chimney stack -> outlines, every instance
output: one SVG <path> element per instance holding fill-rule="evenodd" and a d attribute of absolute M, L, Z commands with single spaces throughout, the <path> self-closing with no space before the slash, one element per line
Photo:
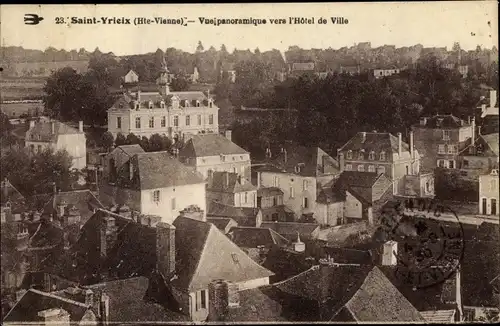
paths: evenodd
<path fill-rule="evenodd" d="M 410 145 L 409 143 L 410 149 L 410 155 L 411 159 L 414 159 L 414 136 L 413 131 L 410 131 L 409 135 L 410 141 Z"/>
<path fill-rule="evenodd" d="M 402 135 L 399 131 L 397 134 L 398 140 L 398 153 L 399 157 L 401 157 L 402 151 Z"/>
<path fill-rule="evenodd" d="M 79 123 L 79 131 L 82 132 L 83 132 L 83 121 L 80 120 Z"/>
<path fill-rule="evenodd" d="M 490 107 L 493 108 L 496 106 L 497 98 L 497 91 L 495 90 L 490 90 Z"/>
<path fill-rule="evenodd" d="M 85 305 L 89 306 L 93 306 L 94 300 L 94 292 L 92 290 L 88 289 L 87 288 L 84 292 L 85 300 Z"/>
<path fill-rule="evenodd" d="M 141 97 L 141 90 L 137 90 L 137 102 L 140 103 Z"/>
<path fill-rule="evenodd" d="M 194 205 L 190 205 L 183 210 L 179 212 L 181 216 L 190 218 L 195 219 L 201 221 L 206 221 L 205 211 L 199 208 L 198 206 Z"/>
<path fill-rule="evenodd" d="M 471 122 L 472 133 L 471 134 L 471 145 L 474 146 L 475 142 L 475 136 L 476 130 L 475 121 L 475 117 L 472 117 Z"/>
<path fill-rule="evenodd" d="M 230 187 L 229 186 L 229 172 L 223 172 L 224 182 L 225 189 L 226 188 Z"/>
<path fill-rule="evenodd" d="M 37 315 L 42 319 L 44 323 L 43 324 L 48 326 L 54 324 L 64 326 L 69 326 L 70 324 L 70 316 L 68 312 L 62 309 L 58 308 L 54 308 L 50 309 L 39 311 Z"/>
<path fill-rule="evenodd" d="M 421 126 L 425 126 L 427 123 L 427 117 L 423 117 L 421 118 L 420 119 L 420 124 Z"/>
<path fill-rule="evenodd" d="M 172 225 L 162 222 L 156 223 L 156 256 L 157 260 L 156 265 L 157 270 L 164 278 L 168 278 L 172 277 L 175 270 L 175 247 L 175 232 L 176 228 Z"/>
<path fill-rule="evenodd" d="M 209 285 L 209 312 L 208 321 L 215 322 L 220 321 L 224 321 L 227 315 L 229 308 L 229 287 L 228 283 L 223 280 L 213 280 Z"/>
<path fill-rule="evenodd" d="M 108 325 L 109 321 L 109 303 L 110 299 L 108 295 L 104 292 L 102 292 L 101 295 L 100 305 L 99 309 L 101 314 L 101 321 L 103 326 L 104 326 Z"/>
<path fill-rule="evenodd" d="M 100 252 L 102 257 L 106 257 L 109 249 L 111 249 L 116 241 L 117 235 L 117 228 L 115 224 L 115 219 L 111 216 L 107 216 L 103 218 L 102 223 L 100 229 Z"/>
<path fill-rule="evenodd" d="M 382 262 L 382 266 L 393 266 L 397 265 L 397 259 L 398 243 L 395 241 L 391 240 L 386 242 L 383 245 Z"/>
<path fill-rule="evenodd" d="M 51 126 L 51 134 L 54 135 L 55 133 L 55 122 L 53 121 L 50 122 Z"/>
<path fill-rule="evenodd" d="M 286 165 L 287 161 L 287 150 L 285 149 L 283 150 L 284 156 L 284 162 Z"/>
<path fill-rule="evenodd" d="M 341 174 L 344 171 L 345 167 L 345 161 L 344 154 L 339 150 L 338 149 L 339 155 L 338 153 L 339 161 L 339 167 Z"/>
<path fill-rule="evenodd" d="M 297 240 L 294 242 L 293 243 L 294 251 L 299 252 L 304 252 L 305 250 L 305 243 L 303 243 L 300 239 L 300 235 L 298 231 L 297 234 Z"/>
<path fill-rule="evenodd" d="M 29 123 L 29 127 L 30 129 L 34 127 L 35 125 L 35 120 L 30 120 Z"/>
<path fill-rule="evenodd" d="M 365 143 L 366 139 L 366 132 L 361 132 L 361 136 L 362 138 L 361 143 Z"/>
<path fill-rule="evenodd" d="M 232 141 L 232 131 L 230 130 L 226 130 L 225 132 L 225 136 L 228 140 Z"/>

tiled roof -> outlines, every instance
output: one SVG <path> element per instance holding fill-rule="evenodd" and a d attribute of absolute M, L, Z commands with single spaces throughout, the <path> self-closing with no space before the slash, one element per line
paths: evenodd
<path fill-rule="evenodd" d="M 378 183 L 381 184 L 384 189 L 388 189 L 392 183 L 385 175 L 372 172 L 344 171 L 335 182 L 332 189 L 333 194 L 340 199 L 345 198 L 345 192 L 348 191 L 359 200 L 365 203 L 370 204 L 379 199 L 384 192 L 373 193 L 374 184 Z"/>
<path fill-rule="evenodd" d="M 63 241 L 63 232 L 62 228 L 53 223 L 46 220 L 42 220 L 42 221 L 39 225 L 37 230 L 30 239 L 29 244 L 30 248 L 51 247 L 61 245 Z"/>
<path fill-rule="evenodd" d="M 418 124 L 413 127 L 418 128 L 425 128 L 436 129 L 451 128 L 451 129 L 469 126 L 467 122 L 455 116 L 451 115 L 436 115 L 430 118 L 427 118 L 425 125 Z"/>
<path fill-rule="evenodd" d="M 224 232 L 225 232 L 226 229 L 228 225 L 232 224 L 237 225 L 236 221 L 230 218 L 218 217 L 207 217 L 207 222 L 214 224 L 218 229 Z"/>
<path fill-rule="evenodd" d="M 212 177 L 208 179 L 207 189 L 208 191 L 221 192 L 236 193 L 256 190 L 257 189 L 251 182 L 247 180 L 242 184 L 239 179 L 238 173 L 222 172 L 218 172 L 213 172 Z"/>
<path fill-rule="evenodd" d="M 150 282 L 147 277 L 134 277 L 126 279 L 106 282 L 87 287 L 94 291 L 103 291 L 110 297 L 109 318 L 110 323 L 125 323 L 148 322 L 170 322 L 174 321 L 185 322 L 189 321 L 188 316 L 167 309 L 159 304 L 146 300 L 145 296 Z"/>
<path fill-rule="evenodd" d="M 340 148 L 340 151 L 346 151 L 350 150 L 355 151 L 359 151 L 363 149 L 366 153 L 373 151 L 376 153 L 379 153 L 383 151 L 387 153 L 398 153 L 398 137 L 395 136 L 389 133 L 367 132 L 358 132 L 355 136 L 350 139 L 347 143 Z M 402 151 L 409 151 L 409 145 L 402 140 Z"/>
<path fill-rule="evenodd" d="M 43 209 L 43 215 L 52 215 L 58 213 L 58 206 L 61 204 L 65 204 L 69 207 L 71 206 L 75 207 L 78 211 L 80 215 L 82 224 L 86 222 L 94 213 L 94 211 L 100 208 L 105 208 L 89 189 L 85 190 L 77 190 L 66 192 L 60 192 L 54 195 L 45 205 Z"/>
<path fill-rule="evenodd" d="M 488 145 L 492 151 L 497 155 L 495 156 L 499 156 L 499 134 L 497 133 L 491 133 L 493 134 L 483 135 L 479 136 L 484 139 L 484 140 Z"/>
<path fill-rule="evenodd" d="M 138 144 L 135 144 L 131 145 L 121 145 L 116 147 L 117 150 L 120 150 L 130 157 L 131 157 L 136 154 L 145 153 L 144 149 L 139 145 Z"/>
<path fill-rule="evenodd" d="M 336 174 L 340 173 L 338 162 L 319 147 L 310 147 L 294 145 L 288 145 L 283 147 L 283 152 L 275 153 L 269 161 L 270 165 L 261 168 L 260 171 L 283 172 L 292 173 L 305 176 L 315 177 L 323 173 L 323 158 L 326 158 L 325 162 L 326 166 L 324 174 Z"/>
<path fill-rule="evenodd" d="M 259 212 L 259 208 L 241 207 L 236 207 L 222 204 L 222 203 L 211 201 L 213 202 L 208 203 L 207 216 L 214 217 L 226 217 L 234 219 L 240 226 L 256 226 L 256 217 Z"/>
<path fill-rule="evenodd" d="M 240 247 L 249 248 L 256 248 L 261 245 L 268 247 L 274 246 L 275 245 L 280 246 L 284 246 L 290 243 L 288 240 L 271 229 L 267 228 L 247 227 L 233 227 L 228 233 L 231 239 L 234 243 Z"/>
<path fill-rule="evenodd" d="M 227 316 L 226 321 L 235 323 L 240 322 L 262 322 L 266 323 L 275 321 L 280 322 L 284 322 L 290 319 L 283 315 L 282 308 L 277 299 L 270 293 L 277 291 L 269 287 L 260 287 L 262 288 L 257 288 L 245 290 L 239 292 L 240 302 L 240 306 L 237 308 L 230 308 Z"/>
<path fill-rule="evenodd" d="M 262 222 L 260 228 L 269 228 L 275 231 L 286 238 L 289 239 L 290 236 L 296 238 L 298 231 L 301 237 L 311 237 L 315 231 L 319 230 L 319 224 L 309 223 L 287 222 Z"/>
<path fill-rule="evenodd" d="M 34 141 L 38 140 L 39 135 L 42 141 L 55 141 L 59 135 L 74 134 L 82 134 L 79 130 L 69 126 L 68 125 L 58 121 L 54 121 L 52 122 L 43 122 L 35 123 L 35 126 L 27 131 L 26 139 L 29 140 L 34 140 Z M 52 134 L 52 123 L 54 123 L 54 134 Z M 30 139 L 31 135 L 35 137 L 32 139 Z"/>
<path fill-rule="evenodd" d="M 58 308 L 62 309 L 69 313 L 71 322 L 80 322 L 85 314 L 90 308 L 83 303 L 48 293 L 33 289 L 29 289 L 9 312 L 4 319 L 4 322 L 39 322 L 43 321 L 41 317 L 38 317 L 38 312 L 49 309 Z"/>
<path fill-rule="evenodd" d="M 203 289 L 214 279 L 223 279 L 228 281 L 237 283 L 271 276 L 271 272 L 257 264 L 245 253 L 212 224 L 180 216 L 173 222 L 176 229 L 176 246 L 177 250 L 176 265 L 176 269 L 179 271 L 178 278 L 173 281 L 173 286 L 187 289 L 191 292 Z M 223 264 L 219 263 L 222 261 L 226 262 Z"/>
<path fill-rule="evenodd" d="M 356 223 L 350 223 L 337 226 L 331 228 L 328 234 L 327 239 L 329 243 L 336 244 L 342 244 L 346 242 L 348 238 L 352 236 L 357 235 L 364 233 L 370 234 L 374 232 L 374 228 L 370 226 L 367 221 L 363 221 Z"/>
<path fill-rule="evenodd" d="M 344 264 L 352 264 L 369 265 L 373 265 L 373 257 L 370 251 L 364 250 L 359 250 L 355 249 L 338 247 L 324 246 L 322 249 L 325 255 L 330 256 L 334 262 Z"/>
<path fill-rule="evenodd" d="M 11 206 L 15 211 L 18 206 L 22 206 L 25 201 L 25 197 L 8 181 L 10 180 L 5 179 L 5 180 L 1 182 L 0 197 L 0 203 L 2 206 L 9 202 L 11 203 Z"/>
<path fill-rule="evenodd" d="M 438 310 L 434 311 L 421 311 L 420 313 L 424 319 L 428 322 L 433 323 L 449 323 L 454 321 L 455 314 L 456 310 Z"/>
<path fill-rule="evenodd" d="M 249 154 L 248 152 L 225 137 L 217 134 L 206 134 L 193 136 L 179 152 L 179 157 L 200 157 L 224 155 Z"/>
<path fill-rule="evenodd" d="M 202 175 L 192 168 L 181 163 L 168 152 L 152 152 L 148 153 L 135 154 L 130 161 L 134 168 L 134 177 L 130 183 L 129 165 L 127 164 L 122 167 L 119 173 L 119 183 L 130 184 L 133 189 L 138 190 L 142 190 L 180 186 L 187 185 L 204 183 Z"/>
<path fill-rule="evenodd" d="M 282 190 L 280 188 L 276 187 L 262 187 L 257 190 L 257 196 L 268 197 L 272 196 L 276 196 L 283 195 L 284 194 Z"/>

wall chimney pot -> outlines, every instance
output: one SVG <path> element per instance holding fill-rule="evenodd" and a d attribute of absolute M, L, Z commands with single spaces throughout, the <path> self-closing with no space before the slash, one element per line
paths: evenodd
<path fill-rule="evenodd" d="M 79 121 L 79 131 L 82 132 L 83 132 L 83 121 Z"/>
<path fill-rule="evenodd" d="M 157 260 L 156 265 L 157 270 L 162 276 L 166 278 L 171 276 L 175 271 L 175 232 L 176 228 L 172 225 L 162 222 L 156 223 L 156 256 Z"/>
<path fill-rule="evenodd" d="M 382 262 L 382 266 L 393 266 L 397 265 L 397 259 L 398 243 L 395 241 L 390 240 L 383 244 Z"/>
<path fill-rule="evenodd" d="M 471 136 L 471 145 L 474 146 L 475 142 L 476 125 L 475 124 L 475 117 L 472 117 L 471 122 L 471 127 L 472 131 Z"/>
<path fill-rule="evenodd" d="M 32 128 L 34 128 L 35 124 L 35 120 L 30 120 L 29 122 L 29 126 L 30 130 Z"/>
<path fill-rule="evenodd" d="M 55 133 L 55 122 L 53 121 L 50 122 L 51 126 L 51 134 L 54 135 Z"/>
<path fill-rule="evenodd" d="M 230 130 L 226 130 L 225 132 L 225 136 L 228 140 L 232 141 L 232 131 Z"/>
<path fill-rule="evenodd" d="M 366 140 L 366 132 L 361 132 L 362 139 L 361 141 L 363 144 Z"/>
<path fill-rule="evenodd" d="M 401 156 L 402 152 L 402 135 L 399 131 L 397 134 L 398 140 L 398 155 Z"/>

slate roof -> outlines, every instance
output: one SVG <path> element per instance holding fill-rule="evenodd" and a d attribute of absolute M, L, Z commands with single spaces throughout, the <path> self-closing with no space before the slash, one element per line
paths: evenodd
<path fill-rule="evenodd" d="M 51 247 L 61 245 L 63 240 L 63 232 L 62 228 L 54 223 L 50 222 L 46 220 L 42 220 L 39 224 L 37 230 L 31 237 L 28 245 L 32 248 Z"/>
<path fill-rule="evenodd" d="M 282 190 L 280 188 L 276 187 L 262 187 L 258 189 L 257 190 L 257 196 L 260 197 L 267 197 L 283 195 L 284 194 Z"/>
<path fill-rule="evenodd" d="M 399 145 L 398 144 L 399 138 L 389 133 L 367 132 L 359 132 L 338 150 L 340 151 L 346 151 L 350 150 L 355 151 L 359 151 L 362 149 L 367 153 L 374 151 L 375 153 L 379 153 L 383 151 L 387 153 L 397 153 Z M 402 141 L 402 151 L 409 151 L 409 146 L 406 142 Z"/>
<path fill-rule="evenodd" d="M 315 177 L 323 174 L 323 170 L 321 166 L 322 162 L 322 157 L 326 157 L 327 168 L 324 174 L 338 174 L 340 171 L 338 162 L 319 147 L 310 147 L 294 145 L 288 145 L 283 147 L 284 151 L 286 148 L 286 156 L 284 152 L 273 154 L 272 158 L 268 160 L 270 164 L 259 169 L 259 171 L 282 172 L 291 173 L 303 176 Z"/>
<path fill-rule="evenodd" d="M 196 135 L 191 138 L 179 152 L 179 157 L 203 157 L 210 156 L 227 155 L 248 154 L 248 152 L 225 137 L 217 134 L 206 134 L 202 135 Z"/>
<path fill-rule="evenodd" d="M 43 209 L 43 215 L 49 215 L 57 214 L 58 207 L 61 203 L 65 203 L 69 208 L 72 206 L 76 208 L 81 216 L 81 220 L 82 224 L 86 222 L 94 213 L 94 211 L 100 208 L 105 208 L 89 189 L 84 190 L 77 190 L 66 192 L 60 192 L 54 195 L 45 205 Z"/>
<path fill-rule="evenodd" d="M 176 228 L 176 269 L 183 272 L 178 272 L 178 278 L 171 282 L 173 286 L 189 290 L 190 292 L 205 289 L 210 282 L 215 279 L 223 279 L 234 283 L 272 276 L 273 273 L 257 264 L 243 251 L 212 224 L 180 216 L 173 223 Z M 226 262 L 223 264 L 219 263 L 222 261 Z"/>
<path fill-rule="evenodd" d="M 288 240 L 271 229 L 267 228 L 247 227 L 232 227 L 228 234 L 230 238 L 234 243 L 240 247 L 249 248 L 258 248 L 258 246 L 263 245 L 267 247 L 276 246 L 285 246 L 289 244 Z"/>
<path fill-rule="evenodd" d="M 71 322 L 80 322 L 85 314 L 90 308 L 84 304 L 80 302 L 33 289 L 29 289 L 9 312 L 4 319 L 4 322 L 39 322 L 44 321 L 37 315 L 39 311 L 55 308 L 59 308 L 64 310 L 69 313 Z"/>
<path fill-rule="evenodd" d="M 68 125 L 58 121 L 51 122 L 43 122 L 35 123 L 35 126 L 31 128 L 27 131 L 26 139 L 30 141 L 35 141 L 39 140 L 37 136 L 40 136 L 40 141 L 44 141 L 49 142 L 56 141 L 59 135 L 82 134 L 84 134 L 78 130 Z M 54 123 L 54 134 L 52 134 L 52 123 Z M 34 135 L 34 139 L 30 139 L 30 135 Z"/>
<path fill-rule="evenodd" d="M 236 207 L 227 205 L 217 202 L 212 201 L 208 203 L 207 212 L 207 216 L 212 217 L 224 217 L 231 218 L 237 222 L 241 226 L 256 226 L 256 217 L 260 210 L 259 208 L 243 207 Z"/>
<path fill-rule="evenodd" d="M 275 231 L 286 238 L 290 240 L 294 240 L 297 236 L 297 232 L 299 232 L 300 236 L 306 238 L 310 238 L 315 234 L 312 234 L 320 228 L 319 224 L 311 223 L 286 222 L 262 222 L 260 226 L 262 228 L 269 228 Z"/>
<path fill-rule="evenodd" d="M 21 208 L 25 202 L 25 198 L 6 178 L 5 180 L 1 182 L 0 197 L 0 203 L 3 207 L 7 202 L 11 202 L 11 208 L 14 210 Z"/>
<path fill-rule="evenodd" d="M 123 152 L 128 156 L 131 157 L 136 154 L 145 153 L 144 149 L 138 144 L 135 144 L 131 145 L 121 145 L 116 147 L 117 150 L 121 150 Z"/>
<path fill-rule="evenodd" d="M 497 133 L 493 133 L 491 134 L 483 135 L 479 136 L 484 139 L 484 140 L 488 145 L 489 147 L 494 153 L 498 158 L 499 154 L 499 134 Z"/>
<path fill-rule="evenodd" d="M 145 190 L 196 184 L 201 184 L 205 182 L 203 176 L 197 172 L 194 168 L 185 165 L 180 162 L 168 152 L 155 152 L 135 154 L 130 161 L 134 169 L 134 177 L 130 183 L 129 164 L 123 165 L 119 173 L 118 184 L 130 184 L 132 189 L 139 190 Z"/>
<path fill-rule="evenodd" d="M 346 191 L 348 191 L 359 200 L 367 204 L 371 204 L 381 198 L 385 191 L 382 191 L 378 193 L 374 193 L 374 187 L 376 183 L 382 184 L 382 186 L 386 191 L 393 183 L 383 174 L 379 174 L 375 172 L 343 171 L 333 185 L 331 197 L 339 199 L 345 198 Z"/>
<path fill-rule="evenodd" d="M 113 323 L 121 322 L 122 323 L 170 321 L 174 321 L 185 322 L 189 321 L 188 316 L 168 309 L 157 303 L 147 300 L 146 295 L 150 281 L 145 277 L 141 276 L 120 280 L 106 282 L 93 285 L 87 287 L 94 291 L 103 291 L 109 296 L 110 300 L 109 321 Z"/>
<path fill-rule="evenodd" d="M 218 171 L 212 173 L 212 177 L 208 179 L 207 188 L 208 191 L 218 192 L 235 193 L 253 191 L 258 189 L 247 179 L 242 185 L 240 181 L 237 173 L 223 172 Z"/>
<path fill-rule="evenodd" d="M 235 225 L 237 225 L 236 221 L 230 218 L 218 217 L 207 217 L 207 222 L 214 224 L 218 229 L 224 232 L 225 232 L 227 226 L 231 223 L 232 223 Z"/>
<path fill-rule="evenodd" d="M 272 292 L 277 292 L 276 290 L 270 287 L 260 287 L 262 288 L 257 288 L 245 290 L 239 292 L 240 302 L 240 306 L 237 308 L 230 308 L 225 320 L 229 322 L 265 322 L 263 323 L 272 322 L 285 322 L 291 320 L 283 316 L 282 307 Z"/>
<path fill-rule="evenodd" d="M 430 118 L 427 118 L 425 125 L 417 124 L 413 127 L 418 128 L 443 129 L 452 129 L 469 126 L 467 122 L 453 115 L 449 114 L 450 115 L 436 115 Z"/>
<path fill-rule="evenodd" d="M 472 138 L 468 138 L 465 142 L 465 148 L 461 151 L 460 151 L 459 155 L 464 156 L 468 156 L 491 157 L 499 157 L 499 137 L 498 133 L 492 133 L 494 134 L 480 135 L 476 139 L 474 144 L 476 149 L 475 153 L 471 154 L 469 151 L 472 144 Z M 476 151 L 480 148 L 483 150 L 480 152 Z"/>

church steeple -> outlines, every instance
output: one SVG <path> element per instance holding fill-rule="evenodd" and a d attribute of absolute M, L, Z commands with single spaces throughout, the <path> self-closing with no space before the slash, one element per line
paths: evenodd
<path fill-rule="evenodd" d="M 157 80 L 157 83 L 159 87 L 160 92 L 163 96 L 167 96 L 170 93 L 169 88 L 169 71 L 168 69 L 165 54 L 162 59 L 162 65 L 161 63 L 162 68 L 160 72 L 160 75 Z"/>

